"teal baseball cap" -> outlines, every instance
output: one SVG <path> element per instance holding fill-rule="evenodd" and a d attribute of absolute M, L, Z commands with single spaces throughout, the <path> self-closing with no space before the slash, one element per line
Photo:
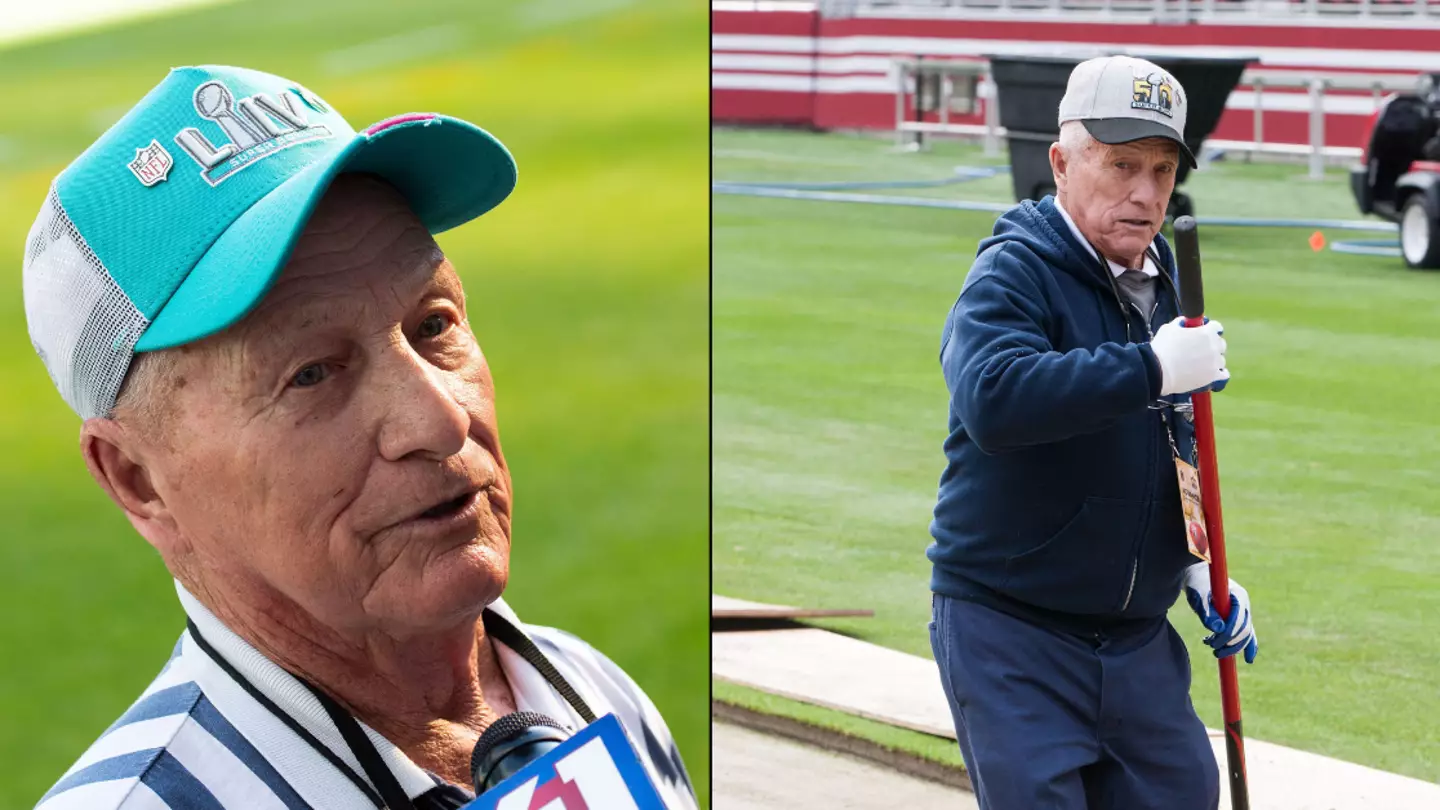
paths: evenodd
<path fill-rule="evenodd" d="M 436 113 L 410 113 L 388 118 L 358 132 L 316 94 L 294 81 L 252 70 L 222 65 L 174 68 L 163 81 L 56 177 L 27 240 L 23 269 L 25 311 L 32 342 L 64 399 L 84 419 L 110 414 L 135 354 L 182 345 L 225 330 L 256 306 L 278 277 L 314 208 L 336 176 L 347 172 L 373 174 L 395 186 L 430 233 L 439 233 L 476 218 L 502 202 L 514 188 L 517 175 L 513 157 L 499 140 L 471 123 Z"/>

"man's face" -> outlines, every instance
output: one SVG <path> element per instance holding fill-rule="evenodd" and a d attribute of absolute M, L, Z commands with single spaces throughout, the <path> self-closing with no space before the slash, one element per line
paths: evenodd
<path fill-rule="evenodd" d="M 461 282 L 424 227 L 393 188 L 369 178 L 342 175 L 321 202 L 276 285 L 240 324 L 183 351 L 165 446 L 149 468 L 155 488 L 167 505 L 209 591 L 246 588 L 248 600 L 281 607 L 288 601 L 341 632 L 379 628 L 388 633 L 422 632 L 472 617 L 501 594 L 507 580 L 512 486 L 499 442 L 491 374 L 467 319 Z"/>
<path fill-rule="evenodd" d="M 1138 259 L 1160 230 L 1174 185 L 1178 161 L 1178 145 L 1164 138 L 1149 138 L 1119 145 L 1094 144 L 1084 155 L 1058 156 L 1051 150 L 1058 192 L 1062 192 L 1065 208 L 1081 231 L 1104 256 L 1129 265 Z"/>

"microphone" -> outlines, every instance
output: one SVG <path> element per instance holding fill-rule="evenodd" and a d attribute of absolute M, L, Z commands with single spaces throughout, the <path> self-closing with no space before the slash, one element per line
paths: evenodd
<path fill-rule="evenodd" d="M 481 736 L 472 755 L 471 769 L 478 797 L 461 810 L 666 810 L 665 804 L 615 714 L 605 715 L 569 736 L 557 721 L 537 712 L 519 712 L 502 717 Z"/>
<path fill-rule="evenodd" d="M 558 721 L 538 712 L 523 711 L 505 715 L 489 726 L 479 739 L 472 754 L 470 769 L 477 796 L 484 793 L 511 776 L 530 763 L 541 758 L 567 739 L 569 735 Z"/>

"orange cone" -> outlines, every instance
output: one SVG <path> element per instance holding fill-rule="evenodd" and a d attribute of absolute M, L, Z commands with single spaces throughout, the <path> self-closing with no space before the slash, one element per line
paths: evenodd
<path fill-rule="evenodd" d="M 1323 233 L 1319 231 L 1315 231 L 1309 238 L 1308 242 L 1313 251 L 1318 252 L 1322 250 L 1326 245 L 1326 241 Z"/>

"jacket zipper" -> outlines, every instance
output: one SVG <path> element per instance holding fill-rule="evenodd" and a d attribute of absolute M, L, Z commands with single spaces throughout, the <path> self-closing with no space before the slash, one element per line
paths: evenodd
<path fill-rule="evenodd" d="M 1120 605 L 1120 613 L 1125 613 L 1126 608 L 1130 608 L 1130 601 L 1135 595 L 1135 579 L 1140 573 L 1140 555 L 1136 552 L 1135 559 L 1130 560 L 1130 585 L 1125 590 L 1125 604 Z M 1145 331 L 1151 336 L 1151 340 L 1155 340 L 1155 332 L 1150 325 L 1155 318 L 1155 312 L 1162 305 L 1156 297 L 1155 306 L 1151 306 L 1151 317 L 1145 318 L 1145 313 L 1133 303 L 1129 305 L 1135 308 L 1136 313 L 1145 320 Z"/>
<path fill-rule="evenodd" d="M 1133 594 L 1138 574 L 1138 551 L 1133 559 L 1130 577 L 1125 598 L 1119 612 L 1123 613 L 1128 607 L 1133 598 Z M 1146 330 L 1149 337 L 1153 342 L 1154 335 L 1152 326 L 1154 314 L 1158 309 L 1158 297 L 1148 318 L 1145 317 L 1145 313 L 1136 305 L 1132 301 L 1131 305 L 1134 309 L 1145 321 Z"/>
<path fill-rule="evenodd" d="M 1122 613 L 1127 609 L 1132 599 L 1138 572 L 1138 555 L 1132 562 L 1132 569 L 1128 588 L 1125 599 L 1120 609 Z"/>
<path fill-rule="evenodd" d="M 1110 283 L 1111 290 L 1122 310 L 1122 315 L 1126 323 L 1127 341 L 1129 337 L 1129 320 L 1128 311 L 1132 309 L 1142 318 L 1148 338 L 1153 342 L 1154 334 L 1152 324 L 1154 315 L 1158 310 L 1159 299 L 1158 294 L 1148 319 L 1141 308 L 1130 301 L 1128 308 L 1120 294 L 1113 275 L 1106 264 L 1101 260 L 1101 269 L 1104 276 Z M 1132 559 L 1131 573 L 1125 598 L 1120 609 L 1122 613 L 1127 609 L 1132 600 L 1138 574 L 1139 550 Z M 1154 259 L 1157 267 L 1161 266 L 1157 255 Z M 1144 527 L 1148 532 L 1148 515 Z M 1176 298 L 1178 304 L 1178 292 Z"/>

